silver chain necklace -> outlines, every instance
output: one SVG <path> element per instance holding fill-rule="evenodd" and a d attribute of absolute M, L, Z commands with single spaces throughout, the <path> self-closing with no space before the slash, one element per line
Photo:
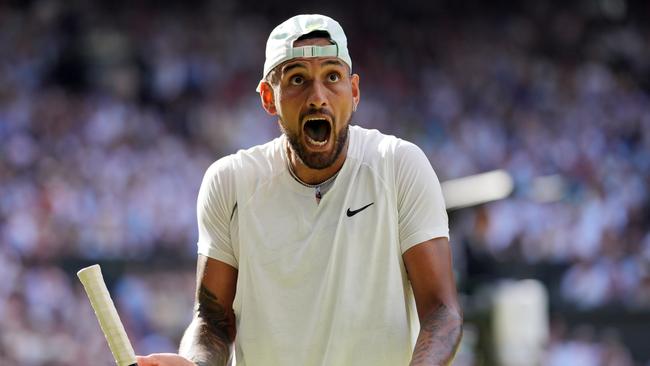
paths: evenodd
<path fill-rule="evenodd" d="M 324 194 L 328 191 L 336 177 L 337 177 L 340 171 L 338 171 L 332 176 L 323 182 L 316 184 L 309 184 L 301 180 L 294 171 L 290 161 L 290 151 L 287 145 L 287 167 L 289 171 L 291 176 L 298 182 L 304 186 L 315 189 L 315 197 L 318 204 Z"/>

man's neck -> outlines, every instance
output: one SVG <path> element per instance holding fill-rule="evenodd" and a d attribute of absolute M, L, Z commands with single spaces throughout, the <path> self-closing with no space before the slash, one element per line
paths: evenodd
<path fill-rule="evenodd" d="M 290 167 L 297 178 L 302 182 L 311 185 L 316 185 L 326 181 L 337 173 L 342 167 L 347 156 L 347 152 L 350 138 L 348 137 L 341 152 L 333 164 L 326 168 L 322 169 L 312 169 L 305 165 L 296 155 L 289 144 L 287 142 L 287 154 L 290 166 Z"/>

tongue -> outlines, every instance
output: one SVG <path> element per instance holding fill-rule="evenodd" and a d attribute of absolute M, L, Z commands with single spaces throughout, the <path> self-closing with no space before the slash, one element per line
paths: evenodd
<path fill-rule="evenodd" d="M 310 121 L 305 124 L 305 133 L 312 139 L 316 141 L 321 142 L 326 140 L 329 134 L 329 124 L 325 121 Z"/>

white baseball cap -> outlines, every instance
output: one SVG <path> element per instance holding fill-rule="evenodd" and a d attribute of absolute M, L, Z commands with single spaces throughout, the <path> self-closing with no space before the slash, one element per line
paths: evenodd
<path fill-rule="evenodd" d="M 256 90 L 260 92 L 260 84 L 271 70 L 282 63 L 294 58 L 313 57 L 336 57 L 340 59 L 348 65 L 352 70 L 352 63 L 347 46 L 347 39 L 343 30 L 339 23 L 333 19 L 324 15 L 314 14 L 301 14 L 293 17 L 285 21 L 276 27 L 271 33 L 267 41 L 265 54 L 266 58 L 262 78 Z M 300 47 L 293 47 L 293 44 L 299 37 L 315 31 L 324 31 L 328 33 L 330 40 L 333 44 L 326 46 L 316 46 L 312 45 Z"/>

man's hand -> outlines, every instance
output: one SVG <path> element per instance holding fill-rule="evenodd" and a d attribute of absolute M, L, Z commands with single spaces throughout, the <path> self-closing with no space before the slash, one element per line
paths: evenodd
<path fill-rule="evenodd" d="M 159 353 L 155 354 L 151 354 L 147 356 L 137 356 L 138 366 L 196 366 L 196 364 L 185 358 L 177 354 L 169 353 Z"/>

